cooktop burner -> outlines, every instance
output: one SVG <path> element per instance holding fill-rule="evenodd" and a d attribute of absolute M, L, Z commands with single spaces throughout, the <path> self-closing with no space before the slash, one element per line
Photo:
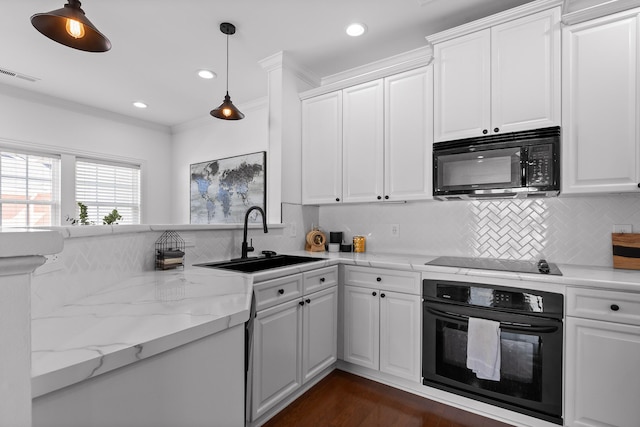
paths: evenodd
<path fill-rule="evenodd" d="M 447 256 L 442 256 L 424 264 L 430 265 L 477 269 L 505 271 L 524 273 L 557 275 L 561 276 L 562 274 L 558 267 L 554 264 L 542 259 L 538 261 L 522 261 L 501 259 L 485 258 L 474 258 Z"/>

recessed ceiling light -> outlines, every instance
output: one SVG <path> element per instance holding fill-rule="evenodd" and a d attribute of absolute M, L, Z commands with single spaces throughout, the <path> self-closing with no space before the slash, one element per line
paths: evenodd
<path fill-rule="evenodd" d="M 198 76 L 204 79 L 212 79 L 216 77 L 216 74 L 210 70 L 202 69 L 198 71 Z"/>
<path fill-rule="evenodd" d="M 346 28 L 346 32 L 349 36 L 356 37 L 363 35 L 366 31 L 366 27 L 364 24 L 356 23 L 352 23 Z"/>
<path fill-rule="evenodd" d="M 138 108 L 143 109 L 147 108 L 147 104 L 143 102 L 139 101 L 135 101 L 134 103 L 133 101 L 133 105 Z"/>

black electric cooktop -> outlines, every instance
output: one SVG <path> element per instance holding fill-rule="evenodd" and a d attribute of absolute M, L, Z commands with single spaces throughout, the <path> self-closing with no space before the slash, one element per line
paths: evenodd
<path fill-rule="evenodd" d="M 476 269 L 505 271 L 510 272 L 556 275 L 562 276 L 562 274 L 558 267 L 554 264 L 542 259 L 538 261 L 523 261 L 502 259 L 484 258 L 474 258 L 447 256 L 441 256 L 424 264 L 431 265 L 452 267 Z"/>

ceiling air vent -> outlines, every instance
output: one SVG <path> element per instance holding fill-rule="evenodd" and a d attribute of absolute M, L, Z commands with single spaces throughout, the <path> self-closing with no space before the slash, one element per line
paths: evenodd
<path fill-rule="evenodd" d="M 1 68 L 0 69 L 0 74 L 6 76 L 13 77 L 32 82 L 37 82 L 35 81 L 41 80 L 40 79 L 30 76 L 12 71 L 7 69 Z"/>

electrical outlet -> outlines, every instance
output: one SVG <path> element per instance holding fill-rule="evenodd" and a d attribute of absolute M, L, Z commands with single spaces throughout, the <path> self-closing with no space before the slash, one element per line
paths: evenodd
<path fill-rule="evenodd" d="M 394 237 L 399 237 L 399 224 L 391 224 L 391 236 Z"/>
<path fill-rule="evenodd" d="M 54 264 L 58 262 L 58 254 L 53 254 L 49 255 L 45 255 L 46 261 L 45 259 L 45 264 Z"/>
<path fill-rule="evenodd" d="M 297 236 L 297 225 L 295 222 L 291 222 L 289 228 L 289 235 L 292 239 L 293 238 Z"/>
<path fill-rule="evenodd" d="M 613 233 L 632 233 L 633 228 L 631 224 L 614 224 L 613 227 Z"/>

